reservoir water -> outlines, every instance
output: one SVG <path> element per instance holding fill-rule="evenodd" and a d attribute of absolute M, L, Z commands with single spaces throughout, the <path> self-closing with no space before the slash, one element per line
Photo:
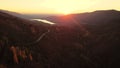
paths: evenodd
<path fill-rule="evenodd" d="M 44 23 L 51 24 L 51 25 L 56 24 L 47 20 L 41 19 L 30 19 L 32 20 L 39 21 Z"/>

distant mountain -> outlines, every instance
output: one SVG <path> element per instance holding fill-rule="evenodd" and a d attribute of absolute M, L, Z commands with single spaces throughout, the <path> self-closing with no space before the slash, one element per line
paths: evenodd
<path fill-rule="evenodd" d="M 79 22 L 82 23 L 91 24 L 95 24 L 96 22 L 96 25 L 99 21 L 99 25 L 101 21 L 101 23 L 104 22 L 108 22 L 112 20 L 119 20 L 120 18 L 120 11 L 112 10 L 99 10 L 101 11 L 97 11 L 88 13 L 72 14 L 64 16 L 54 16 L 45 18 L 45 19 L 58 23 L 66 23 L 64 21 L 65 19 L 69 21 L 70 22 L 75 22 L 68 18 L 71 18 L 75 20 L 75 21 L 79 23 Z"/>
<path fill-rule="evenodd" d="M 87 23 L 87 21 L 89 25 L 89 23 L 92 24 L 92 23 L 95 24 L 96 22 L 96 25 L 99 21 L 99 23 L 102 22 L 108 22 L 112 20 L 115 20 L 113 21 L 118 20 L 119 20 L 120 16 L 120 11 L 113 10 L 110 10 L 106 11 L 96 11 L 91 13 L 79 14 L 73 14 L 74 18 L 79 21 Z"/>
<path fill-rule="evenodd" d="M 8 14 L 18 17 L 22 18 L 29 19 L 30 17 L 23 14 L 22 14 L 15 12 L 4 10 L 0 10 L 0 12 L 8 13 Z"/>
<path fill-rule="evenodd" d="M 54 16 L 60 16 L 56 14 L 22 14 L 26 16 L 26 18 L 33 19 L 43 19 L 47 17 Z"/>
<path fill-rule="evenodd" d="M 10 14 L 14 16 L 15 16 L 26 19 L 38 19 L 45 18 L 51 16 L 60 16 L 56 14 L 21 14 L 16 12 L 5 10 L 0 10 L 0 12 L 2 12 Z"/>

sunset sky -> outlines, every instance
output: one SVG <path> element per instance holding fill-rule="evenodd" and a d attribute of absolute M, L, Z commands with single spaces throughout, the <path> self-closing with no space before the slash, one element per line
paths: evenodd
<path fill-rule="evenodd" d="M 63 14 L 78 13 L 85 12 L 89 12 L 97 10 L 104 10 L 113 9 L 120 10 L 120 0 L 0 0 L 0 9 L 2 9 L 12 11 L 21 13 L 34 14 Z"/>

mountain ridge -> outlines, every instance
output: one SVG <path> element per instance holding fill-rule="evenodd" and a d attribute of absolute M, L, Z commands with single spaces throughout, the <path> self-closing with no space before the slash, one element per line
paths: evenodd
<path fill-rule="evenodd" d="M 120 48 L 120 34 L 119 30 L 120 24 L 120 12 L 118 11 L 119 12 L 113 10 L 109 11 L 105 11 L 102 13 L 99 11 L 88 14 L 82 14 L 80 17 L 79 14 L 74 16 L 70 15 L 57 17 L 48 18 L 52 21 L 56 21 L 56 25 L 50 25 L 42 24 L 38 22 L 24 19 L 8 14 L 9 13 L 0 12 L 0 55 L 1 53 L 0 60 L 0 67 L 13 68 L 40 68 L 38 67 L 45 68 L 112 68 L 119 67 L 120 61 L 120 54 L 119 56 Z M 33 43 L 31 44 L 25 45 L 28 43 Z"/>

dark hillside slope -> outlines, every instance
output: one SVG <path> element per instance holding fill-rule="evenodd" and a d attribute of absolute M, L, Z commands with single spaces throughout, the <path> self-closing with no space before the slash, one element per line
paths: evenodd
<path fill-rule="evenodd" d="M 87 53 L 89 57 L 92 60 L 97 64 L 98 68 L 109 68 L 120 67 L 119 65 L 120 63 L 120 54 L 119 56 L 120 48 L 120 27 L 119 29 L 120 25 L 120 11 L 112 10 L 108 10 L 104 11 L 97 11 L 89 13 L 76 14 L 66 15 L 68 16 L 52 17 L 45 18 L 47 19 L 54 22 L 59 23 L 57 24 L 61 25 L 65 24 L 66 27 L 71 26 L 78 29 L 81 30 L 81 25 L 86 31 L 87 29 L 87 33 L 88 31 L 90 35 L 87 35 L 90 37 L 87 37 L 87 42 L 83 43 L 87 45 L 83 45 L 86 46 L 86 51 L 89 53 Z M 80 37 L 82 37 L 81 35 Z M 71 24 L 73 25 L 70 25 Z"/>
<path fill-rule="evenodd" d="M 54 25 L 42 24 L 34 21 L 30 21 L 13 16 L 6 13 L 0 12 L 0 61 L 0 67 L 13 68 L 119 68 L 120 62 L 120 54 L 119 56 L 120 48 L 120 33 L 119 29 L 120 25 L 120 11 L 110 10 L 108 11 L 98 11 L 90 13 L 80 14 L 75 14 L 64 16 L 48 18 L 49 20 L 58 23 Z"/>
<path fill-rule="evenodd" d="M 93 53 L 90 53 L 94 55 L 92 56 L 98 56 L 96 57 L 100 60 L 99 61 L 101 60 L 100 64 L 103 64 L 105 68 L 114 68 L 116 65 L 116 67 L 118 66 L 119 68 L 120 61 L 120 57 L 119 59 L 120 55 L 119 56 L 120 48 L 120 27 L 119 29 L 120 25 L 120 18 L 118 19 L 112 19 L 109 21 L 108 22 L 104 22 L 104 19 L 103 22 L 99 24 L 99 23 L 95 25 L 85 25 L 89 28 L 86 28 L 91 32 L 94 37 L 94 42 L 93 46 L 94 45 L 91 49 L 90 51 Z"/>
<path fill-rule="evenodd" d="M 40 36 L 45 32 L 47 31 L 47 28 L 44 28 L 47 26 L 39 25 L 41 24 L 37 25 L 38 23 L 39 22 L 35 22 L 24 19 L 19 18 L 9 14 L 2 12 L 0 12 L 0 56 L 1 54 L 0 59 L 0 67 L 3 67 L 4 68 L 4 66 L 10 68 L 8 67 L 12 68 L 14 67 L 19 68 L 15 66 L 17 65 L 13 65 L 19 62 L 18 61 L 17 59 L 14 59 L 18 57 L 15 57 L 16 54 L 22 57 L 24 56 L 23 54 L 27 52 L 31 52 L 30 51 L 28 47 L 30 47 L 33 43 L 37 43 L 36 41 L 38 38 Z M 20 65 L 19 63 L 18 67 Z M 26 56 L 28 56 L 27 54 Z M 22 60 L 24 60 L 23 58 Z"/>
<path fill-rule="evenodd" d="M 36 34 L 38 33 L 39 36 L 39 32 L 40 33 L 38 29 L 42 28 L 41 29 L 44 27 L 42 26 L 39 28 L 34 25 L 36 24 L 33 24 L 34 22 L 19 18 L 5 13 L 1 12 L 0 13 L 0 31 L 2 35 L 6 35 L 10 37 L 11 37 L 12 41 L 17 41 L 21 42 L 19 41 L 24 42 L 31 41 L 36 38 L 35 35 L 38 36 Z M 42 29 L 45 30 L 47 29 Z M 17 40 L 18 39 L 20 40 Z"/>
<path fill-rule="evenodd" d="M 83 52 L 85 51 L 84 44 L 85 46 L 84 41 L 89 37 L 84 35 L 87 33 L 85 32 L 80 29 L 79 29 L 72 27 L 68 27 L 56 25 L 51 26 L 49 25 L 41 24 L 37 22 L 30 21 L 13 16 L 2 12 L 0 12 L 0 41 L 1 49 L 0 54 L 2 55 L 0 58 L 0 66 L 6 67 L 9 68 L 22 68 L 20 67 L 27 68 L 49 68 L 76 68 L 83 67 L 81 68 L 90 67 L 96 67 L 91 61 L 87 56 L 86 58 L 86 53 Z"/>

